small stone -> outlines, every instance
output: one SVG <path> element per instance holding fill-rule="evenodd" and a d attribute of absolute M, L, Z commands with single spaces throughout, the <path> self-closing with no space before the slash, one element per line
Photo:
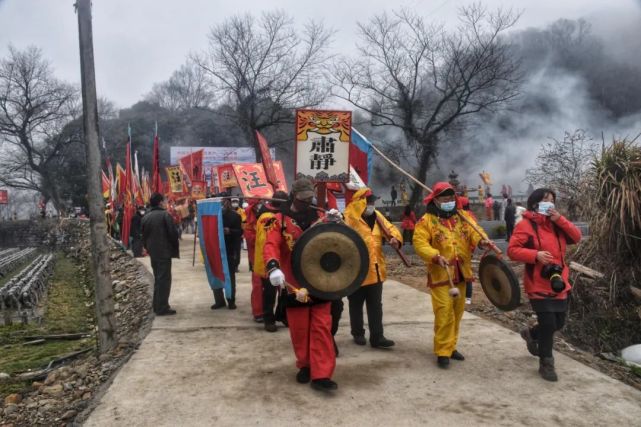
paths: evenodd
<path fill-rule="evenodd" d="M 19 404 L 22 400 L 22 396 L 19 394 L 16 393 L 6 396 L 4 400 L 5 404 L 6 405 L 15 404 Z"/>
<path fill-rule="evenodd" d="M 9 374 L 2 372 L 0 372 L 0 382 L 4 382 L 10 380 L 11 376 Z"/>
<path fill-rule="evenodd" d="M 77 411 L 75 410 L 68 410 L 62 415 L 61 419 L 65 420 L 70 419 L 76 416 L 77 415 Z"/>
<path fill-rule="evenodd" d="M 82 395 L 82 399 L 85 400 L 90 400 L 92 396 L 91 392 L 86 392 Z"/>
<path fill-rule="evenodd" d="M 16 404 L 10 404 L 6 406 L 4 410 L 4 415 L 6 416 L 14 413 L 18 411 L 18 405 Z"/>
<path fill-rule="evenodd" d="M 42 382 L 35 381 L 32 383 L 32 387 L 36 389 L 38 389 L 44 385 Z"/>
<path fill-rule="evenodd" d="M 53 384 L 54 383 L 55 383 L 58 378 L 58 372 L 54 371 L 49 373 L 44 383 L 44 385 L 48 386 Z"/>
<path fill-rule="evenodd" d="M 58 383 L 51 386 L 45 386 L 42 391 L 43 393 L 48 395 L 57 397 L 62 395 L 64 391 L 63 386 Z"/>

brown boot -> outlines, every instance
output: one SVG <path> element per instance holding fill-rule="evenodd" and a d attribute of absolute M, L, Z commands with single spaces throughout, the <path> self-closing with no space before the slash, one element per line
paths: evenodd
<path fill-rule="evenodd" d="M 559 380 L 555 371 L 554 362 L 554 357 L 541 357 L 540 362 L 539 373 L 542 378 L 548 381 L 555 382 Z"/>
<path fill-rule="evenodd" d="M 539 354 L 538 341 L 534 340 L 532 336 L 529 328 L 526 328 L 520 331 L 520 333 L 521 337 L 526 341 L 526 345 L 529 352 L 534 356 L 538 356 Z"/>

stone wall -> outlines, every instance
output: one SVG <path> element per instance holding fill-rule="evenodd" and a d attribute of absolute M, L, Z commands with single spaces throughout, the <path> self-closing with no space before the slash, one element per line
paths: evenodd
<path fill-rule="evenodd" d="M 45 246 L 54 249 L 65 245 L 85 236 L 88 231 L 88 221 L 75 219 L 41 219 L 37 220 L 0 221 L 0 248 L 13 247 L 38 247 Z"/>

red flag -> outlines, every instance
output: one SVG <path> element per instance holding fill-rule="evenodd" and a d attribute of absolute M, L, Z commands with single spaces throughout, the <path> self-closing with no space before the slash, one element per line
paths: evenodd
<path fill-rule="evenodd" d="M 133 176 L 131 160 L 131 137 L 129 136 L 126 148 L 125 171 L 125 182 L 123 186 L 124 198 L 124 203 L 123 220 L 121 234 L 121 240 L 124 246 L 128 248 L 130 231 L 131 221 L 135 209 L 133 205 Z"/>
<path fill-rule="evenodd" d="M 126 174 L 125 171 L 118 162 L 116 166 L 117 193 L 117 199 L 119 204 L 122 203 L 125 197 Z"/>
<path fill-rule="evenodd" d="M 153 147 L 152 170 L 152 179 L 151 188 L 152 192 L 162 192 L 163 189 L 161 176 L 160 173 L 159 150 L 159 139 L 157 129 L 157 123 L 156 125 L 155 134 L 154 138 Z"/>
<path fill-rule="evenodd" d="M 111 187 L 109 179 L 103 170 L 102 172 L 101 170 L 102 182 L 102 188 L 103 198 L 110 199 L 111 189 Z"/>
<path fill-rule="evenodd" d="M 195 180 L 198 181 L 203 181 L 204 179 L 203 161 L 204 149 L 199 150 L 188 155 L 182 157 L 179 161 L 180 165 L 191 181 Z"/>
<path fill-rule="evenodd" d="M 276 172 L 274 168 L 273 160 L 270 153 L 267 142 L 265 138 L 260 132 L 256 131 L 256 134 L 260 149 L 262 161 L 267 180 L 272 186 L 275 190 L 284 189 L 279 187 L 279 181 Z"/>
<path fill-rule="evenodd" d="M 235 174 L 238 180 L 238 183 L 245 197 L 262 197 L 271 198 L 273 194 L 272 186 L 268 183 L 264 169 L 262 164 L 258 163 L 246 163 L 244 164 L 234 164 L 233 166 Z"/>

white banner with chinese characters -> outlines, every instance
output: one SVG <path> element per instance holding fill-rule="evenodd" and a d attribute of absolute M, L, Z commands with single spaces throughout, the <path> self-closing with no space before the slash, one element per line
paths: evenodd
<path fill-rule="evenodd" d="M 253 147 L 194 147 L 170 146 L 170 164 L 178 164 L 180 158 L 197 152 L 203 149 L 203 167 L 206 171 L 210 171 L 212 166 L 216 166 L 220 164 L 231 163 L 254 163 L 256 160 L 256 154 Z M 271 147 L 270 151 L 272 158 L 275 159 L 275 149 Z"/>
<path fill-rule="evenodd" d="M 296 115 L 296 161 L 295 178 L 305 177 L 315 182 L 350 182 L 349 165 L 349 150 L 351 138 L 351 111 L 297 110 Z"/>

